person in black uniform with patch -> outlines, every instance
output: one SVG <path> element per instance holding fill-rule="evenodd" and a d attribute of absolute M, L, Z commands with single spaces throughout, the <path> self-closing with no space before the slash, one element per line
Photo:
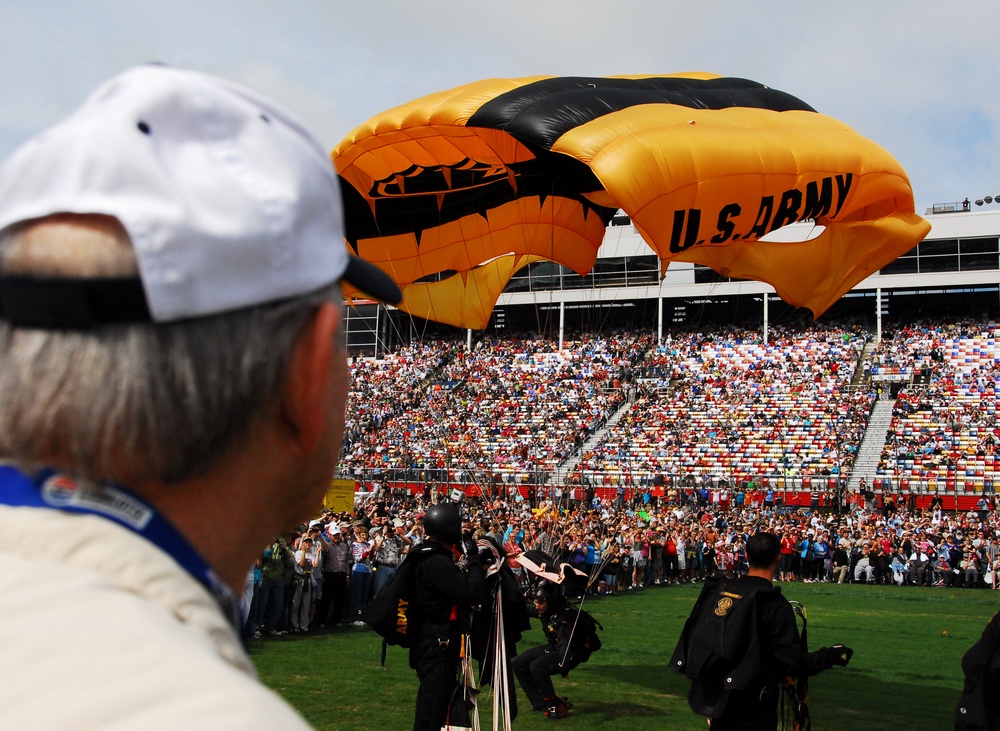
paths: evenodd
<path fill-rule="evenodd" d="M 964 677 L 963 694 L 956 708 L 955 731 L 995 731 L 1000 728 L 1000 613 L 996 613 L 987 626 L 979 641 L 970 648 L 963 657 L 962 666 Z"/>
<path fill-rule="evenodd" d="M 466 551 L 467 565 L 464 570 L 455 561 L 455 547 L 462 544 L 462 525 L 460 507 L 455 503 L 437 503 L 426 510 L 423 523 L 426 540 L 418 546 L 406 560 L 419 559 L 416 574 L 415 624 L 418 638 L 409 651 L 409 664 L 417 673 L 420 683 L 416 701 L 414 731 L 439 731 L 448 719 L 449 706 L 457 687 L 463 637 L 468 632 L 471 607 L 483 603 L 485 572 L 475 547 Z"/>
<path fill-rule="evenodd" d="M 527 650 L 515 657 L 512 662 L 513 670 L 534 711 L 543 711 L 549 718 L 565 718 L 568 712 L 568 706 L 565 700 L 557 697 L 551 677 L 558 674 L 564 677 L 581 662 L 582 658 L 574 630 L 578 611 L 570 606 L 559 592 L 559 587 L 549 581 L 538 586 L 533 593 L 534 611 L 529 610 L 529 614 L 536 616 L 541 620 L 546 643 Z"/>
<path fill-rule="evenodd" d="M 781 689 L 788 677 L 801 678 L 815 675 L 835 665 L 846 666 L 854 651 L 840 644 L 808 653 L 801 641 L 793 608 L 772 581 L 779 564 L 780 540 L 771 533 L 757 533 L 748 540 L 746 552 L 750 567 L 747 575 L 730 581 L 724 579 L 707 583 L 693 608 L 671 660 L 671 667 L 693 679 L 688 698 L 692 711 L 710 717 L 712 730 L 772 731 L 778 727 L 777 706 Z"/>

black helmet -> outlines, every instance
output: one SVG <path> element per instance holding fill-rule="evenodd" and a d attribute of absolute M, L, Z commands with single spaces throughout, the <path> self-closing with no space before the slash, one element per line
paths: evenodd
<path fill-rule="evenodd" d="M 427 509 L 423 519 L 423 527 L 427 536 L 438 540 L 445 544 L 452 545 L 459 543 L 462 536 L 462 524 L 460 507 L 457 503 L 445 502 L 433 505 Z"/>
<path fill-rule="evenodd" d="M 551 608 L 556 605 L 559 594 L 557 585 L 547 581 L 541 583 L 539 583 L 532 593 L 532 600 L 537 601 L 544 601 L 548 603 Z"/>

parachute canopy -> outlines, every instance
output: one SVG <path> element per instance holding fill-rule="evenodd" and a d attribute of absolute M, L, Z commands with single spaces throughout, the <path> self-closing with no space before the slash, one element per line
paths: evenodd
<path fill-rule="evenodd" d="M 349 134 L 331 154 L 342 183 L 348 243 L 358 255 L 388 271 L 404 291 L 401 309 L 417 316 L 462 327 L 485 328 L 496 301 L 513 274 L 533 261 L 552 260 L 584 276 L 593 266 L 608 223 L 621 208 L 660 258 L 662 275 L 671 260 L 703 264 L 728 277 L 767 281 L 787 303 L 811 309 L 816 318 L 853 286 L 916 245 L 931 228 L 916 212 L 906 172 L 888 152 L 837 120 L 824 116 L 793 96 L 752 81 L 697 72 L 674 75 L 595 78 L 545 77 L 485 80 L 421 98 L 378 115 Z M 760 240 L 788 224 L 809 219 L 825 229 L 809 241 Z"/>

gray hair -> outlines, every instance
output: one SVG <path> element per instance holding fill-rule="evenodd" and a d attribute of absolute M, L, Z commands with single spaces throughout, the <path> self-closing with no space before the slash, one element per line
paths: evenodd
<path fill-rule="evenodd" d="M 296 337 L 320 304 L 341 301 L 337 283 L 302 297 L 203 318 L 170 323 L 110 325 L 80 332 L 14 328 L 0 321 L 0 458 L 30 468 L 49 464 L 82 477 L 128 481 L 152 479 L 172 483 L 201 473 L 246 441 L 253 422 L 276 403 Z M 0 235 L 0 264 L 4 269 L 17 254 L 20 234 L 15 230 Z"/>

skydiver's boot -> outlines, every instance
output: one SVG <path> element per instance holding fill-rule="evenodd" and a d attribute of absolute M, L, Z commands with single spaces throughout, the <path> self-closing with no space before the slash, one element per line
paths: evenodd
<path fill-rule="evenodd" d="M 568 700 L 556 697 L 551 697 L 543 700 L 545 707 L 545 717 L 556 720 L 568 717 L 569 707 Z"/>

